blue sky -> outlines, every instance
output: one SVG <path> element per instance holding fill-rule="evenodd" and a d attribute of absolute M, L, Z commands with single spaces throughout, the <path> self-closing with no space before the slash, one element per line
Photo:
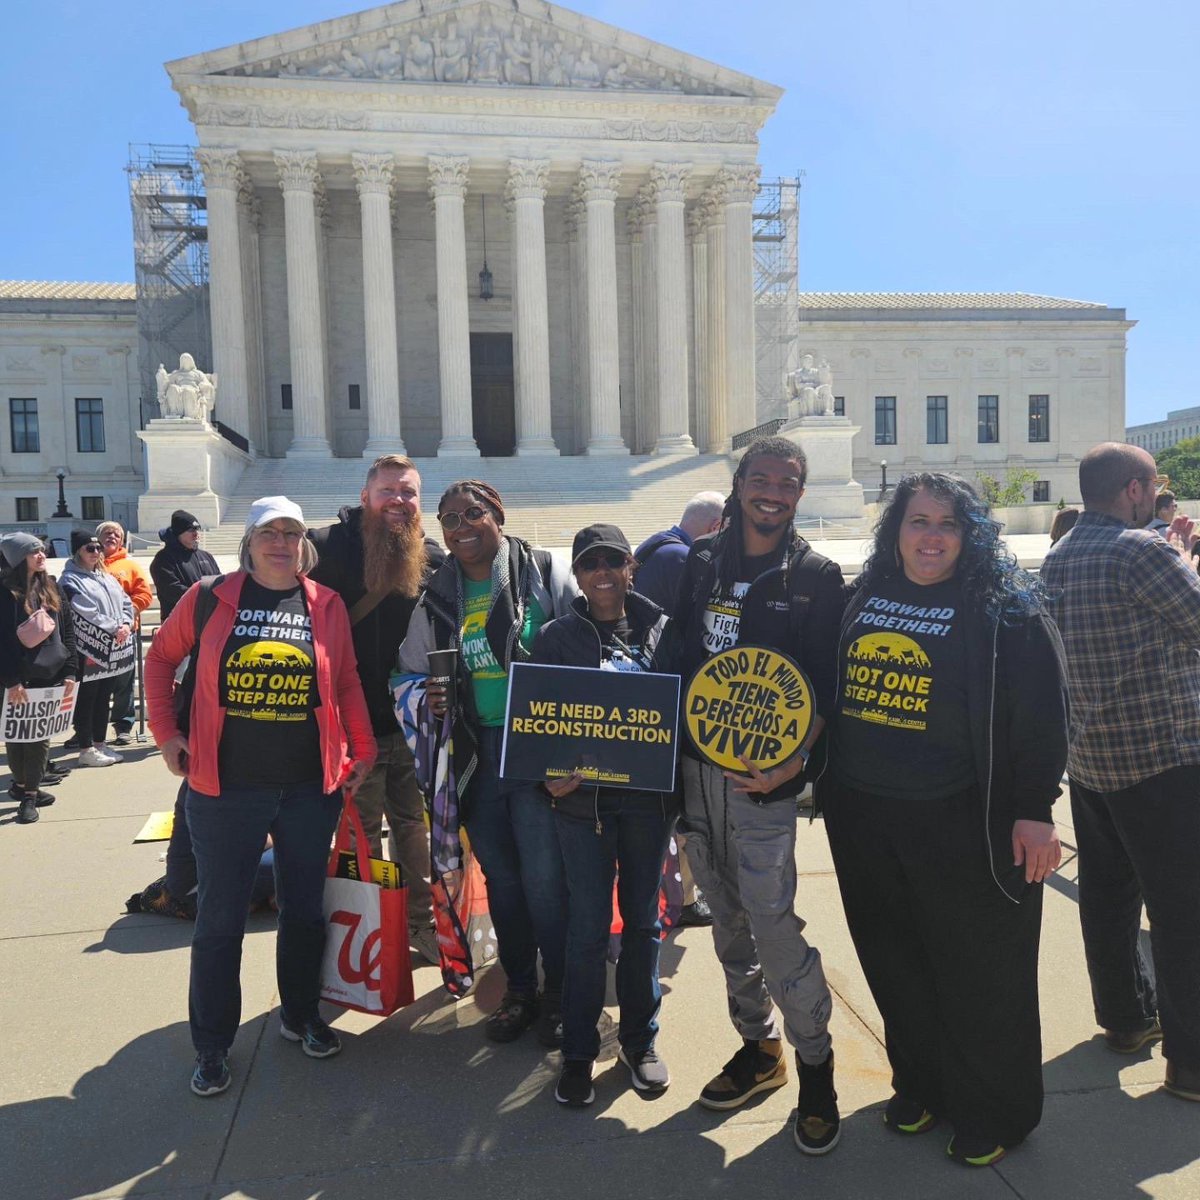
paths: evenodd
<path fill-rule="evenodd" d="M 801 286 L 808 290 L 1031 291 L 1108 303 L 1136 318 L 1127 363 L 1129 421 L 1143 421 L 1200 402 L 1192 371 L 1200 324 L 1200 105 L 1195 49 L 1200 40 L 1200 7 L 1191 0 L 1151 0 L 1138 6 L 1106 0 L 846 0 L 822 4 L 777 0 L 572 0 L 574 9 L 783 86 L 787 92 L 763 135 L 761 159 L 767 175 L 805 173 L 801 205 Z M 161 66 L 164 61 L 354 11 L 354 0 L 194 0 L 186 4 L 46 0 L 7 7 L 0 50 L 0 155 L 6 183 L 0 190 L 0 279 L 132 280 L 132 250 L 124 165 L 129 142 L 190 142 L 191 128 Z"/>

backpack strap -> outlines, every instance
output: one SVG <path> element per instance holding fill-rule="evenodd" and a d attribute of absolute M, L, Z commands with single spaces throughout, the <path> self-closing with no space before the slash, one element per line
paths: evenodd
<path fill-rule="evenodd" d="M 634 556 L 639 567 L 644 566 L 654 554 L 669 544 L 684 544 L 678 539 L 665 533 L 658 536 L 658 540 L 652 540 L 641 548 L 641 552 Z"/>
<path fill-rule="evenodd" d="M 816 594 L 821 573 L 831 559 L 813 550 L 806 542 L 801 554 L 793 559 L 788 571 L 786 584 L 789 621 L 789 631 L 793 645 L 799 648 L 808 614 Z"/>
<path fill-rule="evenodd" d="M 387 596 L 391 590 L 390 586 L 381 589 L 366 592 L 354 605 L 349 611 L 349 622 L 352 628 L 356 626 L 377 607 Z"/>
<path fill-rule="evenodd" d="M 195 654 L 198 648 L 203 630 L 216 607 L 215 588 L 225 581 L 226 576 L 222 573 L 214 576 L 205 576 L 200 581 L 194 613 L 194 636 L 192 653 Z"/>

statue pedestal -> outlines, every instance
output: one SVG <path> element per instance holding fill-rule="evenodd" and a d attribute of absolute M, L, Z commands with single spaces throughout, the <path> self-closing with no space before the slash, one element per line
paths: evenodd
<path fill-rule="evenodd" d="M 136 435 L 144 442 L 146 462 L 146 490 L 138 501 L 138 532 L 154 532 L 169 523 L 171 512 L 181 508 L 193 513 L 203 525 L 210 528 L 219 524 L 229 503 L 229 498 L 252 457 L 230 443 L 205 422 L 188 418 L 156 418 Z"/>
<path fill-rule="evenodd" d="M 780 436 L 789 437 L 798 442 L 805 452 L 808 464 L 806 488 L 797 513 L 801 519 L 822 518 L 837 521 L 861 521 L 864 517 L 864 501 L 862 484 L 853 479 L 853 438 L 861 430 L 845 416 L 805 416 L 788 421 L 779 431 Z"/>

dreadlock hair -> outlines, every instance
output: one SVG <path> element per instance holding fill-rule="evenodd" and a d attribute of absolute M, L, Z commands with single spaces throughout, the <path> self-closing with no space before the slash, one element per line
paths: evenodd
<path fill-rule="evenodd" d="M 478 480 L 469 479 L 454 482 L 444 492 L 439 501 L 437 513 L 440 517 L 444 505 L 451 496 L 466 494 L 491 511 L 498 525 L 503 526 L 505 518 L 505 512 L 502 500 L 497 490 L 489 484 Z"/>
<path fill-rule="evenodd" d="M 909 502 L 915 493 L 922 489 L 937 500 L 951 505 L 962 532 L 962 549 L 956 565 L 956 576 L 960 580 L 966 605 L 982 609 L 991 620 L 1012 620 L 1040 609 L 1045 595 L 1038 580 L 1020 567 L 1000 537 L 1000 524 L 992 518 L 987 504 L 963 478 L 943 472 L 922 472 L 903 477 L 876 523 L 873 549 L 863 566 L 860 581 L 864 589 L 877 585 L 881 580 L 903 573 L 898 547 L 899 533 Z"/>
<path fill-rule="evenodd" d="M 724 590 L 736 583 L 744 546 L 740 500 L 740 493 L 752 461 L 759 457 L 773 457 L 798 463 L 800 486 L 803 490 L 807 475 L 807 458 L 801 447 L 789 438 L 777 436 L 756 438 L 744 451 L 734 475 L 730 494 L 726 499 L 722 515 L 722 532 L 719 536 L 722 543 L 722 553 L 719 558 L 719 583 Z M 797 536 L 794 525 L 789 526 L 780 548 L 781 557 L 786 561 L 790 558 Z"/>

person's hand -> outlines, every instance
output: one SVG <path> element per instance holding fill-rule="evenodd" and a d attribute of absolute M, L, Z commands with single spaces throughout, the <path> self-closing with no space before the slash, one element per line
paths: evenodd
<path fill-rule="evenodd" d="M 18 705 L 25 704 L 28 699 L 26 688 L 19 684 L 12 687 L 7 690 L 7 697 L 10 704 Z"/>
<path fill-rule="evenodd" d="M 342 785 L 343 789 L 351 795 L 355 794 L 371 769 L 365 760 L 355 760 L 352 765 Z"/>
<path fill-rule="evenodd" d="M 545 780 L 543 786 L 552 798 L 557 799 L 564 797 L 577 789 L 583 781 L 583 775 L 577 770 L 568 776 Z"/>
<path fill-rule="evenodd" d="M 725 778 L 734 784 L 733 791 L 744 794 L 766 794 L 792 779 L 803 770 L 805 764 L 800 755 L 796 755 L 789 762 L 765 772 L 752 763 L 744 756 L 738 756 L 750 775 L 749 779 L 732 772 L 724 772 Z"/>
<path fill-rule="evenodd" d="M 115 637 L 115 641 L 117 645 L 122 645 L 128 640 L 131 635 L 131 628 L 127 625 L 123 625 L 118 628 Z"/>
<path fill-rule="evenodd" d="M 446 685 L 429 681 L 426 685 L 426 695 L 430 710 L 435 716 L 440 717 L 444 716 L 448 707 L 448 690 Z"/>
<path fill-rule="evenodd" d="M 64 681 L 64 699 L 70 699 L 74 693 L 76 688 L 76 680 L 69 678 Z"/>
<path fill-rule="evenodd" d="M 189 752 L 189 745 L 187 737 L 181 734 L 177 734 L 166 741 L 160 748 L 163 759 L 168 769 L 173 775 L 183 778 L 187 777 L 187 759 Z"/>
<path fill-rule="evenodd" d="M 1014 865 L 1018 866 L 1024 863 L 1026 882 L 1042 882 L 1057 869 L 1061 862 L 1062 854 L 1058 833 L 1053 823 L 1042 822 L 1025 819 L 1020 819 L 1014 822 L 1012 833 L 1012 843 L 1014 858 Z"/>

